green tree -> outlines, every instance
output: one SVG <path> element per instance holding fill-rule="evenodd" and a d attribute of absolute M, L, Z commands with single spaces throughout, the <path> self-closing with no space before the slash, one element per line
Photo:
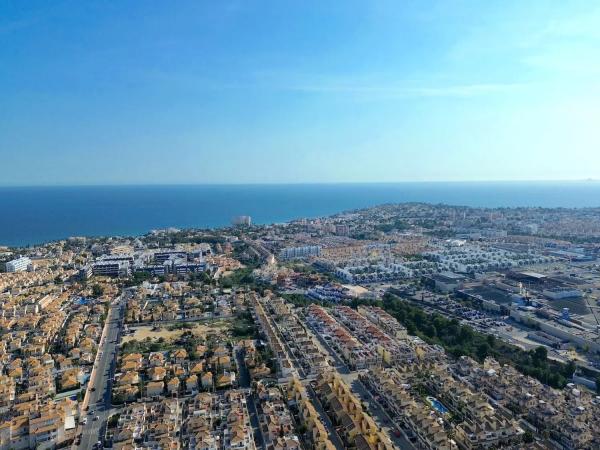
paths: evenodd
<path fill-rule="evenodd" d="M 532 443 L 534 440 L 534 436 L 531 431 L 527 430 L 523 435 L 523 442 L 526 443 Z"/>
<path fill-rule="evenodd" d="M 571 378 L 575 372 L 576 370 L 576 364 L 572 361 L 570 360 L 565 366 L 563 373 L 564 376 L 568 378 Z"/>
<path fill-rule="evenodd" d="M 438 314 L 424 314 L 423 310 L 398 296 L 389 293 L 384 295 L 382 301 L 372 303 L 385 309 L 407 328 L 408 334 L 418 336 L 430 343 L 442 345 L 448 353 L 456 357 L 467 355 L 480 360 L 488 356 L 492 356 L 502 364 L 509 363 L 513 365 L 522 373 L 533 377 L 544 383 L 556 388 L 563 388 L 567 378 L 571 377 L 576 367 L 572 364 L 564 364 L 547 357 L 547 350 L 544 346 L 528 352 L 490 336 L 477 332 L 470 327 L 461 325 L 454 319 L 448 319 Z"/>
<path fill-rule="evenodd" d="M 545 367 L 547 359 L 547 351 L 546 347 L 540 346 L 539 345 L 532 353 L 533 364 L 537 367 Z"/>
<path fill-rule="evenodd" d="M 92 295 L 95 297 L 99 297 L 103 295 L 104 294 L 104 290 L 101 285 L 95 284 L 92 288 Z"/>
<path fill-rule="evenodd" d="M 481 342 L 477 347 L 476 354 L 480 361 L 482 361 L 488 356 L 490 351 L 490 347 L 488 343 L 486 342 Z"/>
<path fill-rule="evenodd" d="M 545 360 L 547 359 L 547 351 L 546 347 L 540 346 L 534 350 L 534 352 L 536 359 Z"/>
<path fill-rule="evenodd" d="M 458 342 L 460 343 L 464 343 L 469 342 L 473 340 L 474 334 L 471 328 L 467 326 L 464 325 L 460 327 L 460 331 L 458 337 Z"/>

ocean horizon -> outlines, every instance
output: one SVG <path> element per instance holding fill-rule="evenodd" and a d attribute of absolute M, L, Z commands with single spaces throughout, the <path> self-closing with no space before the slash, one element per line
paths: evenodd
<path fill-rule="evenodd" d="M 478 207 L 563 207 L 567 208 L 600 207 L 600 183 L 594 181 L 464 182 L 452 182 L 347 183 L 333 184 L 264 184 L 158 185 L 62 186 L 0 187 L 0 245 L 13 246 L 33 245 L 74 236 L 110 236 L 141 235 L 151 230 L 170 227 L 185 228 L 215 228 L 229 225 L 235 215 L 250 215 L 254 224 L 278 223 L 296 219 L 326 216 L 344 211 L 391 203 L 417 202 Z"/>

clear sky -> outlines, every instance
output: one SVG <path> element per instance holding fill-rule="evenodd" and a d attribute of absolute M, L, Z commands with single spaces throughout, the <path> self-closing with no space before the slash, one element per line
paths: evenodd
<path fill-rule="evenodd" d="M 345 182 L 375 181 L 557 179 L 600 178 L 600 4 L 592 1 L 353 1 L 285 1 L 64 1 L 4 0 L 0 2 L 0 185 L 61 184 Z"/>

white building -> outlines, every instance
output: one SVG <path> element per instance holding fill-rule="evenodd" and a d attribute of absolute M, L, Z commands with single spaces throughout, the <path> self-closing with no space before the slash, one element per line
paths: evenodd
<path fill-rule="evenodd" d="M 303 246 L 301 247 L 296 247 L 284 248 L 280 253 L 281 259 L 291 259 L 308 257 L 315 256 L 315 257 L 320 256 L 321 252 L 321 246 Z"/>
<path fill-rule="evenodd" d="M 100 260 L 92 264 L 92 271 L 93 275 L 106 276 L 113 276 L 118 277 L 123 276 L 127 276 L 131 273 L 131 268 L 128 262 L 120 260 Z"/>
<path fill-rule="evenodd" d="M 247 226 L 251 225 L 251 216 L 241 215 L 243 216 L 237 216 L 232 219 L 232 224 L 236 226 L 247 225 Z"/>
<path fill-rule="evenodd" d="M 6 272 L 17 272 L 26 271 L 31 266 L 32 262 L 28 257 L 20 257 L 10 261 L 6 263 Z"/>

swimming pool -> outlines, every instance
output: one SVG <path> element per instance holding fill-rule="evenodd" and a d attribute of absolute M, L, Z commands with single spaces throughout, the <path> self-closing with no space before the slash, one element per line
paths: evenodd
<path fill-rule="evenodd" d="M 85 305 L 89 303 L 89 300 L 84 297 L 80 297 L 75 303 L 78 305 Z"/>
<path fill-rule="evenodd" d="M 448 410 L 437 398 L 429 396 L 430 397 L 426 397 L 427 402 L 431 405 L 430 406 L 441 414 L 446 414 L 449 412 Z"/>

